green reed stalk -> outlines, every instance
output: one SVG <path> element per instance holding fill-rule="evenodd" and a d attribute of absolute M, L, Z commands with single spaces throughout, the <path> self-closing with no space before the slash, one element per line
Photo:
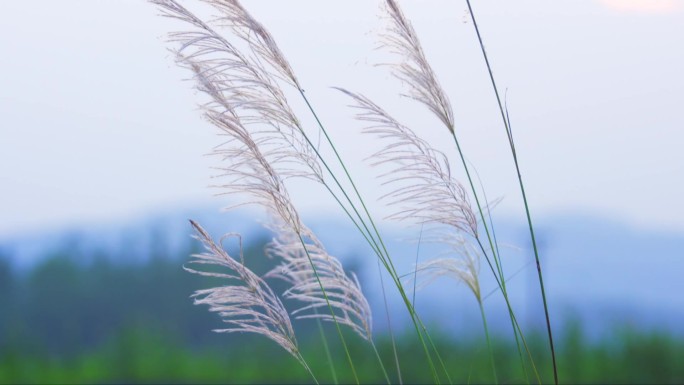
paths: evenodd
<path fill-rule="evenodd" d="M 401 367 L 399 361 L 398 353 L 396 348 L 396 344 L 391 322 L 391 318 L 389 313 L 389 309 L 385 289 L 384 280 L 382 276 L 382 272 L 379 259 L 378 262 L 378 274 L 380 278 L 383 297 L 383 302 L 384 302 L 388 325 L 388 329 L 392 345 L 398 379 L 399 384 L 402 385 L 403 383 L 401 372 Z"/>
<path fill-rule="evenodd" d="M 303 89 L 299 88 L 299 92 L 319 126 L 335 155 L 352 187 L 368 219 L 377 239 L 372 235 L 370 230 L 351 199 L 346 192 L 337 178 L 323 159 L 318 150 L 302 130 L 302 134 L 335 182 L 353 209 L 370 238 L 366 238 L 367 241 L 371 241 L 374 245 L 374 250 L 385 266 L 396 285 L 408 309 L 429 363 L 435 381 L 439 383 L 439 377 L 436 372 L 435 366 L 422 334 L 418 326 L 418 317 L 409 300 L 398 277 L 398 275 L 384 243 L 368 209 L 346 166 L 329 135 L 310 102 L 306 96 Z M 435 348 L 435 354 L 441 360 L 439 353 Z M 445 372 L 448 378 L 448 374 L 444 367 Z M 425 331 L 428 338 L 427 330 Z"/>
<path fill-rule="evenodd" d="M 542 380 L 540 378 L 530 350 L 528 346 L 519 324 L 516 318 L 507 296 L 507 294 L 504 294 L 504 298 L 506 301 L 506 303 L 513 326 L 514 333 L 518 332 L 521 340 L 530 360 L 534 372 L 540 385 Z M 489 258 L 485 258 L 493 274 L 499 288 L 503 287 L 501 283 Z M 526 376 L 527 376 L 527 372 L 525 368 L 520 347 L 518 346 L 519 353 L 521 362 Z M 485 253 L 485 249 L 480 240 L 476 238 L 478 244 L 482 252 Z M 516 335 L 516 343 L 520 344 L 517 339 L 517 334 Z"/>
<path fill-rule="evenodd" d="M 380 363 L 381 368 L 388 385 L 391 385 L 392 383 L 390 379 L 383 363 L 376 346 L 374 342 L 371 339 L 370 343 L 377 359 Z"/>
<path fill-rule="evenodd" d="M 353 374 L 356 383 L 359 384 L 359 380 L 356 371 L 355 367 L 345 340 L 333 309 L 323 285 L 321 281 L 314 263 L 309 253 L 304 240 L 299 232 L 296 233 L 300 241 L 310 263 L 315 276 L 318 283 L 320 287 L 325 300 L 328 307 L 340 338 Z"/>
<path fill-rule="evenodd" d="M 475 17 L 471 5 L 470 0 L 466 0 L 469 11 L 478 39 L 479 43 L 486 65 L 495 94 L 507 135 L 515 166 L 520 188 L 522 195 L 535 257 L 542 298 L 544 307 L 550 349 L 553 363 L 554 381 L 556 385 L 558 384 L 558 377 L 555 351 L 553 341 L 553 337 L 545 291 L 539 255 L 530 213 L 528 203 L 522 178 L 515 148 L 509 123 L 506 117 L 499 93 L 493 74 L 491 67 Z"/>
<path fill-rule="evenodd" d="M 493 373 L 495 380 L 496 385 L 499 383 L 497 375 L 494 354 L 491 342 L 485 313 L 482 302 L 478 297 L 478 302 L 482 318 L 485 335 L 490 357 L 492 368 Z"/>
<path fill-rule="evenodd" d="M 496 272 L 493 268 L 489 257 L 481 241 L 480 236 L 476 234 L 475 237 L 486 260 L 492 269 L 492 273 L 496 276 L 498 275 L 497 281 L 507 305 L 517 347 L 522 368 L 527 378 L 527 371 L 526 371 L 518 336 L 518 331 L 514 323 L 514 314 L 509 300 L 505 282 L 505 278 L 500 257 L 496 251 L 498 247 L 493 240 L 489 230 L 482 206 L 480 201 L 464 155 L 454 130 L 452 129 L 452 134 L 459 156 L 461 160 L 478 209 L 487 238 L 489 242 L 491 252 L 496 268 Z"/>
<path fill-rule="evenodd" d="M 327 340 L 327 338 L 324 332 L 321 321 L 318 317 L 316 320 L 318 329 L 319 331 L 324 348 L 331 372 L 334 384 L 339 384 L 338 380 L 332 357 Z M 319 312 L 314 307 L 315 313 Z"/>
<path fill-rule="evenodd" d="M 319 383 L 316 377 L 309 366 L 304 358 L 298 350 L 297 352 L 297 357 L 296 357 L 298 360 L 313 379 L 316 385 L 320 384 Z"/>

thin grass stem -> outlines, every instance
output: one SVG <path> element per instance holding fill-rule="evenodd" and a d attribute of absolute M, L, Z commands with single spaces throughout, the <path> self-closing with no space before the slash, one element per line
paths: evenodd
<path fill-rule="evenodd" d="M 488 327 L 485 312 L 482 302 L 478 297 L 478 302 L 482 318 L 485 335 L 488 348 L 495 382 L 497 384 L 499 383 L 497 374 L 495 361 L 493 348 L 491 342 Z"/>
<path fill-rule="evenodd" d="M 380 356 L 376 346 L 374 342 L 371 339 L 370 343 L 382 370 L 384 376 L 386 380 L 388 385 L 391 385 L 392 383 L 389 377 L 382 360 Z"/>
<path fill-rule="evenodd" d="M 324 287 L 322 283 L 318 274 L 317 269 L 310 255 L 305 242 L 302 237 L 301 233 L 297 232 L 297 235 L 300 241 L 311 266 L 312 266 L 312 270 L 320 287 L 325 300 L 330 312 L 338 333 L 353 374 L 356 383 L 359 384 L 359 381 L 356 370 L 347 345 L 336 316 L 333 308 L 330 302 Z"/>
<path fill-rule="evenodd" d="M 435 352 L 437 352 L 438 351 L 435 344 L 431 337 L 427 331 L 427 329 L 423 323 L 422 320 L 418 319 L 419 322 L 428 340 L 428 341 Z M 442 358 L 441 359 L 441 355 L 437 354 L 437 358 L 446 376 L 449 383 L 449 384 L 453 384 L 453 382 L 451 378 L 444 362 Z"/>
<path fill-rule="evenodd" d="M 300 352 L 297 352 L 297 358 L 298 360 L 306 370 L 312 378 L 313 379 L 315 384 L 319 385 L 319 382 L 313 372 Z"/>
<path fill-rule="evenodd" d="M 299 88 L 299 92 L 319 126 L 327 141 L 331 147 L 354 191 L 378 239 L 377 242 L 371 234 L 363 219 L 346 192 L 341 185 L 306 134 L 302 132 L 308 142 L 333 178 L 336 183 L 352 206 L 364 226 L 368 231 L 369 236 L 373 239 L 377 246 L 378 240 L 384 254 L 378 252 L 378 256 L 382 259 L 401 295 L 408 309 L 417 332 L 426 354 L 435 381 L 439 384 L 439 379 L 433 362 L 417 323 L 417 316 L 404 290 L 395 268 L 384 243 L 368 209 L 346 166 L 328 133 L 306 95 L 303 89 Z M 439 352 L 435 350 L 435 354 L 439 357 Z"/>
<path fill-rule="evenodd" d="M 508 311 L 509 316 L 511 320 L 511 325 L 513 328 L 513 334 L 515 337 L 515 343 L 518 348 L 518 355 L 520 358 L 520 363 L 524 373 L 527 382 L 529 383 L 529 378 L 527 374 L 527 369 L 525 366 L 525 362 L 522 356 L 522 350 L 520 347 L 520 339 L 522 341 L 533 368 L 538 381 L 541 385 L 541 380 L 538 373 L 531 353 L 524 336 L 513 311 L 510 301 L 508 299 L 508 295 L 504 290 L 503 295 Z M 505 287 L 500 281 L 489 258 L 485 253 L 485 249 L 479 238 L 476 237 L 477 243 L 480 247 L 480 249 L 485 256 L 485 260 L 491 269 L 497 284 L 501 288 Z M 520 338 L 518 338 L 518 334 L 520 334 Z"/>
<path fill-rule="evenodd" d="M 485 61 L 491 82 L 498 104 L 509 142 L 523 199 L 531 238 L 536 262 L 539 281 L 544 308 L 549 342 L 553 365 L 554 381 L 556 385 L 559 383 L 558 379 L 557 366 L 554 346 L 553 341 L 553 336 L 546 297 L 539 255 L 527 199 L 523 182 L 517 158 L 514 142 L 513 142 L 511 129 L 505 113 L 489 60 L 471 4 L 470 0 L 466 0 L 468 8 L 477 36 L 483 57 Z"/>
<path fill-rule="evenodd" d="M 505 277 L 501 266 L 500 257 L 496 251 L 498 246 L 495 247 L 480 201 L 464 155 L 454 130 L 452 136 L 456 145 L 457 151 L 461 160 L 478 209 L 479 214 L 483 224 L 487 238 L 489 242 L 490 248 L 496 269 L 492 265 L 489 257 L 482 243 L 479 235 L 476 235 L 475 238 L 479 245 L 481 250 L 493 273 L 501 290 L 509 311 L 509 315 L 511 322 L 522 368 L 525 373 L 527 373 L 522 355 L 518 334 L 514 321 L 514 314 L 508 296 L 505 283 Z"/>
<path fill-rule="evenodd" d="M 418 243 L 416 252 L 416 256 L 415 263 L 416 269 L 414 269 L 414 276 L 413 280 L 414 280 L 413 291 L 413 295 L 412 302 L 415 309 L 417 285 L 418 262 L 419 258 L 420 251 L 420 247 L 422 239 L 423 229 L 424 225 L 422 223 L 421 225 L 421 229 L 419 235 Z"/>
<path fill-rule="evenodd" d="M 396 346 L 389 310 L 385 289 L 384 280 L 382 276 L 382 272 L 379 259 L 378 260 L 378 274 L 380 279 L 383 297 L 383 301 L 385 306 L 385 310 L 387 318 L 388 328 L 389 333 L 392 345 L 399 385 L 403 384 L 401 372 L 401 368 L 397 351 Z"/>
<path fill-rule="evenodd" d="M 339 384 L 338 380 L 332 357 L 324 330 L 320 319 L 316 318 L 317 325 L 321 338 L 331 372 L 334 384 Z M 315 308 L 314 308 L 316 315 L 319 311 Z"/>

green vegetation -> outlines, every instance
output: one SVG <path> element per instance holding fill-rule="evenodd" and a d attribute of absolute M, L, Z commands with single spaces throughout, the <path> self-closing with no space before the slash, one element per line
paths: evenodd
<path fill-rule="evenodd" d="M 220 318 L 193 304 L 188 297 L 195 289 L 215 285 L 216 281 L 183 272 L 181 259 L 154 257 L 145 263 L 130 264 L 106 262 L 116 259 L 103 255 L 86 263 L 78 262 L 68 250 L 55 254 L 27 272 L 18 273 L 0 260 L 0 383 L 178 382 L 231 382 L 235 383 L 294 382 L 311 382 L 310 376 L 288 353 L 270 341 L 248 335 L 211 333 L 211 329 L 221 326 Z M 648 333 L 622 328 L 598 341 L 587 341 L 578 323 L 559 335 L 559 376 L 564 383 L 681 383 L 684 379 L 684 341 L 661 333 Z M 493 381 L 489 353 L 477 334 L 472 339 L 440 333 L 433 327 L 433 337 L 455 383 L 489 383 Z M 411 383 L 424 381 L 426 363 L 420 344 L 411 331 L 406 330 L 404 335 L 395 336 L 404 382 Z M 295 324 L 306 359 L 321 382 L 331 382 L 330 372 L 314 321 L 308 320 Z M 362 382 L 373 383 L 384 382 L 384 377 L 375 360 L 373 351 L 360 337 L 346 329 L 345 338 L 355 361 L 357 373 Z M 514 341 L 493 336 L 498 378 L 501 383 L 525 383 Z M 345 352 L 336 344 L 331 351 L 339 380 L 344 383 L 354 381 L 348 367 L 344 365 Z M 376 337 L 378 350 L 388 366 L 394 360 L 391 343 L 386 335 Z M 257 272 L 262 270 L 261 244 L 247 248 L 245 258 Z M 527 334 L 533 352 L 542 352 L 547 341 L 542 330 Z M 542 354 L 534 357 L 540 367 L 550 368 L 549 355 Z M 325 323 L 331 341 L 336 335 L 333 325 Z M 182 250 L 179 255 L 187 255 L 192 250 Z M 550 372 L 541 374 L 550 379 Z"/>

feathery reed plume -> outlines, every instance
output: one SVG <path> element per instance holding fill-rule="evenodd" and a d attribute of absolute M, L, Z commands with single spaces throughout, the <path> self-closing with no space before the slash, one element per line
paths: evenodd
<path fill-rule="evenodd" d="M 200 90 L 211 97 L 211 101 L 204 105 L 205 115 L 209 121 L 221 129 L 230 139 L 213 152 L 231 164 L 220 168 L 229 181 L 222 186 L 228 194 L 240 193 L 250 196 L 252 200 L 244 204 L 259 204 L 284 224 L 283 229 L 297 238 L 309 264 L 299 263 L 289 267 L 304 269 L 313 276 L 309 280 L 300 282 L 287 292 L 289 296 L 311 303 L 300 310 L 317 309 L 325 304 L 329 309 L 330 315 L 317 317 L 334 321 L 355 377 L 356 372 L 338 323 L 346 324 L 370 337 L 370 325 L 356 327 L 370 319 L 369 307 L 358 286 L 347 283 L 340 277 L 346 277 L 340 263 L 325 252 L 319 241 L 314 242 L 313 259 L 304 239 L 314 236 L 302 223 L 284 185 L 284 178 L 296 176 L 324 182 L 320 167 L 297 119 L 280 88 L 272 79 L 275 75 L 267 70 L 258 60 L 253 60 L 242 54 L 228 41 L 174 0 L 151 0 L 162 8 L 167 16 L 177 18 L 194 26 L 196 31 L 171 34 L 171 40 L 182 43 L 177 55 L 179 63 L 193 71 Z M 359 321 L 352 321 L 352 316 L 358 316 Z M 317 274 L 320 266 L 324 275 Z M 348 296 L 355 289 L 354 296 Z M 337 313 L 343 316 L 338 320 Z"/>
<path fill-rule="evenodd" d="M 409 97 L 423 104 L 438 117 L 453 134 L 455 127 L 452 108 L 446 94 L 439 83 L 433 70 L 426 58 L 419 40 L 415 31 L 395 0 L 386 0 L 385 8 L 390 18 L 390 25 L 387 32 L 382 35 L 382 46 L 386 47 L 392 52 L 398 55 L 402 60 L 401 64 L 393 65 L 393 75 L 409 86 Z"/>
<path fill-rule="evenodd" d="M 287 243 L 281 245 L 278 256 L 289 262 L 282 267 L 297 280 L 290 280 L 293 286 L 285 293 L 288 297 L 311 303 L 296 312 L 327 306 L 340 311 L 335 318 L 330 314 L 316 314 L 300 318 L 318 317 L 322 319 L 334 321 L 350 326 L 365 338 L 370 339 L 370 308 L 357 283 L 347 277 L 342 266 L 337 259 L 329 255 L 313 233 L 303 224 L 282 180 L 249 132 L 241 122 L 240 118 L 226 105 L 227 112 L 222 113 L 209 109 L 205 114 L 212 123 L 224 131 L 232 139 L 226 142 L 234 146 L 221 146 L 214 152 L 230 162 L 228 167 L 219 167 L 223 172 L 222 176 L 229 178 L 229 182 L 221 186 L 229 193 L 243 193 L 254 197 L 249 203 L 255 203 L 265 208 L 282 225 L 272 229 L 283 239 L 287 239 Z M 217 92 L 215 86 L 204 77 L 199 69 L 195 66 L 196 77 L 201 84 L 201 88 L 211 95 Z"/>
<path fill-rule="evenodd" d="M 308 228 L 303 224 L 282 180 L 249 132 L 230 108 L 226 106 L 228 113 L 221 113 L 208 109 L 206 115 L 212 123 L 222 129 L 232 139 L 228 142 L 238 146 L 222 146 L 214 152 L 230 162 L 229 166 L 220 168 L 223 172 L 222 176 L 229 177 L 229 182 L 221 186 L 229 192 L 248 194 L 254 198 L 250 203 L 255 203 L 263 207 L 282 224 L 272 229 L 279 237 L 288 241 L 280 244 L 277 255 L 287 262 L 282 267 L 292 277 L 297 278 L 289 281 L 293 286 L 286 292 L 286 296 L 311 304 L 296 312 L 327 306 L 340 311 L 335 318 L 330 314 L 316 314 L 300 318 L 318 317 L 350 326 L 365 338 L 370 339 L 370 309 L 357 281 L 352 280 L 346 275 L 340 262 L 326 252 L 322 244 Z M 212 94 L 216 88 L 204 78 L 201 71 L 196 70 L 196 76 L 201 83 L 201 88 Z"/>
<path fill-rule="evenodd" d="M 273 168 L 239 120 L 233 116 L 209 111 L 206 116 L 212 123 L 231 135 L 231 142 L 237 142 L 239 146 L 219 148 L 214 153 L 220 155 L 224 161 L 230 160 L 230 164 L 218 168 L 224 172 L 219 176 L 228 177 L 228 182 L 219 186 L 225 190 L 224 194 L 231 194 L 236 193 L 245 194 L 252 197 L 250 201 L 233 206 L 228 209 L 247 204 L 255 204 L 266 208 L 269 212 L 276 213 L 279 218 L 287 223 L 296 232 L 301 228 L 301 222 L 297 211 L 292 204 L 282 180 Z"/>
<path fill-rule="evenodd" d="M 315 311 L 330 305 L 337 311 L 335 319 L 338 323 L 349 326 L 362 337 L 370 342 L 372 338 L 371 327 L 372 323 L 371 312 L 369 304 L 362 292 L 360 284 L 355 274 L 348 276 L 339 260 L 328 253 L 313 232 L 306 227 L 302 228 L 302 237 L 281 226 L 276 232 L 279 236 L 267 245 L 267 255 L 280 259 L 281 263 L 264 277 L 280 278 L 292 286 L 283 294 L 287 298 L 298 300 L 307 304 L 292 312 L 298 319 L 311 318 L 318 318 L 328 321 L 334 321 L 331 314 Z M 325 289 L 326 299 L 319 288 L 318 278 Z M 300 241 L 305 238 L 305 242 Z"/>
<path fill-rule="evenodd" d="M 448 161 L 444 154 L 433 148 L 410 129 L 396 120 L 383 109 L 366 97 L 346 90 L 337 88 L 352 98 L 357 103 L 352 106 L 358 110 L 357 119 L 372 124 L 363 129 L 364 133 L 374 134 L 381 138 L 391 140 L 385 147 L 370 157 L 373 166 L 388 164 L 392 166 L 390 171 L 381 175 L 384 180 L 383 185 L 401 185 L 382 197 L 389 200 L 389 204 L 400 208 L 388 217 L 392 220 L 416 220 L 420 223 L 447 225 L 477 237 L 477 220 L 468 200 L 467 195 L 462 185 L 452 177 Z"/>
<path fill-rule="evenodd" d="M 509 309 L 509 313 L 522 363 L 522 355 L 518 341 L 519 326 L 514 318 L 514 314 L 507 293 L 501 258 L 498 254 L 493 235 L 493 225 L 490 233 L 490 227 L 485 218 L 485 209 L 480 201 L 456 133 L 451 106 L 447 97 L 437 80 L 436 76 L 426 59 L 421 45 L 413 28 L 402 12 L 395 0 L 386 0 L 386 9 L 392 21 L 387 33 L 383 35 L 384 45 L 403 59 L 401 64 L 392 66 L 394 76 L 406 83 L 409 88 L 409 96 L 426 106 L 438 117 L 451 133 L 466 174 L 480 219 L 488 241 L 492 258 L 490 258 L 487 251 L 482 243 L 482 239 L 476 234 L 475 238 L 497 281 Z"/>
<path fill-rule="evenodd" d="M 286 143 L 280 143 L 274 146 L 281 137 L 263 137 L 258 143 L 229 103 L 218 90 L 215 84 L 205 76 L 199 65 L 193 63 L 192 67 L 199 85 L 199 89 L 212 96 L 216 104 L 222 107 L 224 111 L 217 111 L 209 105 L 205 106 L 205 115 L 210 122 L 223 131 L 225 135 L 229 137 L 228 141 L 215 149 L 214 154 L 221 156 L 223 161 L 229 162 L 228 166 L 218 167 L 223 172 L 220 176 L 228 179 L 228 183 L 219 186 L 225 190 L 224 194 L 242 193 L 251 196 L 253 200 L 239 205 L 256 204 L 266 208 L 268 212 L 277 214 L 280 219 L 285 222 L 295 231 L 299 231 L 302 225 L 296 209 L 292 204 L 280 174 L 275 169 L 272 165 L 278 162 L 287 161 L 291 162 L 290 157 L 298 158 L 297 154 L 290 150 Z M 271 147 L 266 152 L 262 151 L 262 147 Z"/>
<path fill-rule="evenodd" d="M 249 44 L 251 49 L 256 53 L 256 58 L 264 60 L 281 74 L 280 78 L 290 83 L 294 86 L 299 89 L 300 85 L 289 63 L 283 55 L 270 32 L 245 9 L 238 0 L 202 0 L 214 7 L 224 15 L 216 19 L 220 25 L 231 28 L 237 36 L 241 38 Z"/>
<path fill-rule="evenodd" d="M 170 41 L 179 44 L 179 48 L 175 51 L 180 65 L 187 67 L 195 73 L 199 89 L 211 97 L 212 101 L 205 105 L 205 109 L 238 116 L 242 125 L 259 127 L 250 133 L 260 146 L 270 150 L 264 153 L 284 179 L 294 176 L 322 181 L 322 173 L 315 155 L 301 133 L 301 125 L 280 88 L 272 79 L 275 75 L 259 62 L 243 54 L 229 41 L 214 30 L 210 26 L 174 0 L 149 0 L 160 8 L 165 16 L 180 20 L 192 26 L 194 30 L 169 34 Z"/>
<path fill-rule="evenodd" d="M 458 257 L 439 257 L 421 263 L 416 266 L 416 270 L 422 279 L 417 285 L 417 289 L 422 288 L 432 283 L 438 278 L 443 276 L 452 278 L 467 285 L 474 295 L 480 304 L 482 299 L 479 282 L 480 256 L 477 249 L 472 246 L 465 238 L 449 233 L 427 240 L 427 242 L 435 242 L 447 245 L 452 249 L 447 253 Z"/>
<path fill-rule="evenodd" d="M 433 148 L 410 129 L 400 123 L 379 106 L 366 97 L 338 88 L 357 103 L 352 106 L 358 110 L 357 119 L 372 124 L 363 129 L 365 133 L 378 135 L 382 139 L 390 139 L 390 143 L 372 156 L 374 166 L 390 164 L 392 168 L 381 176 L 384 180 L 383 185 L 401 185 L 382 197 L 389 199 L 389 205 L 399 205 L 400 209 L 388 218 L 399 220 L 417 220 L 423 224 L 447 225 L 452 231 L 435 241 L 452 246 L 462 258 L 440 258 L 415 266 L 417 270 L 428 270 L 428 279 L 444 275 L 452 276 L 468 285 L 473 292 L 479 304 L 490 352 L 492 352 L 479 284 L 479 259 L 468 250 L 468 244 L 459 233 L 461 231 L 477 239 L 478 235 L 477 219 L 472 209 L 462 185 L 452 177 L 447 156 Z"/>
<path fill-rule="evenodd" d="M 205 276 L 223 278 L 233 281 L 231 285 L 196 291 L 194 295 L 194 303 L 200 305 L 208 305 L 210 311 L 218 313 L 229 326 L 223 329 L 217 329 L 216 332 L 248 332 L 262 335 L 277 343 L 296 358 L 301 361 L 293 328 L 288 314 L 279 298 L 273 292 L 266 282 L 245 266 L 242 254 L 242 247 L 240 243 L 240 261 L 235 260 L 221 247 L 214 242 L 202 227 L 192 220 L 191 223 L 197 234 L 195 238 L 202 242 L 206 252 L 199 254 L 194 254 L 190 264 L 223 266 L 228 269 L 230 273 L 220 273 L 197 270 L 184 267 L 189 272 Z"/>
<path fill-rule="evenodd" d="M 351 207 L 347 208 L 327 184 L 323 183 L 364 236 L 379 258 L 393 277 L 399 291 L 403 297 L 422 343 L 436 380 L 439 381 L 434 370 L 432 359 L 428 352 L 422 335 L 418 328 L 418 318 L 408 300 L 380 235 L 369 211 L 336 147 L 296 78 L 288 62 L 283 56 L 269 32 L 265 29 L 242 7 L 238 0 L 205 0 L 223 12 L 225 16 L 223 19 L 219 18 L 218 22 L 233 29 L 237 36 L 242 37 L 261 58 L 261 62 L 269 63 L 297 89 L 319 126 L 321 132 L 326 139 L 346 176 L 361 207 L 364 214 L 360 214 L 359 210 L 326 162 L 322 160 L 323 164 Z M 300 128 L 302 134 L 316 154 L 320 158 L 317 148 Z M 382 368 L 382 362 L 377 355 Z M 357 216 L 356 220 L 351 212 Z M 436 352 L 438 359 L 440 353 Z M 429 334 L 425 333 L 429 340 Z"/>

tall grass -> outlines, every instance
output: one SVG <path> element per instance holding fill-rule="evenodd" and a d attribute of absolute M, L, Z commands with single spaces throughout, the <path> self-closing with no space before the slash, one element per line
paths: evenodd
<path fill-rule="evenodd" d="M 240 200 L 235 206 L 255 205 L 267 212 L 271 220 L 265 225 L 276 235 L 264 252 L 273 259 L 273 270 L 261 277 L 249 270 L 241 259 L 230 255 L 197 224 L 191 223 L 208 252 L 195 256 L 191 263 L 203 265 L 209 269 L 186 268 L 189 272 L 225 278 L 227 285 L 195 292 L 196 303 L 208 305 L 210 310 L 218 313 L 229 326 L 218 331 L 256 333 L 274 341 L 294 357 L 317 383 L 320 374 L 314 373 L 298 346 L 292 320 L 308 318 L 333 325 L 340 342 L 329 341 L 322 331 L 320 343 L 328 358 L 332 381 L 337 382 L 336 363 L 332 361 L 331 344 L 340 344 L 355 382 L 360 383 L 353 352 L 348 348 L 351 338 L 360 338 L 371 347 L 387 383 L 402 382 L 401 363 L 392 337 L 396 374 L 387 368 L 373 340 L 371 309 L 355 276 L 350 274 L 306 225 L 289 195 L 288 185 L 304 179 L 318 183 L 352 223 L 377 258 L 383 294 L 385 290 L 384 273 L 402 298 L 426 362 L 425 379 L 438 383 L 466 380 L 450 378 L 449 361 L 445 360 L 409 296 L 409 289 L 424 286 L 440 276 L 450 277 L 469 286 L 479 307 L 491 363 L 492 376 L 497 382 L 496 349 L 491 343 L 479 280 L 480 260 L 485 260 L 505 301 L 520 364 L 529 384 L 531 368 L 535 381 L 542 382 L 531 351 L 508 295 L 503 264 L 486 198 L 476 188 L 458 136 L 458 130 L 449 99 L 424 53 L 418 35 L 396 1 L 385 0 L 382 7 L 390 23 L 381 37 L 384 49 L 396 54 L 396 63 L 390 66 L 392 74 L 407 87 L 406 95 L 432 112 L 453 137 L 456 157 L 468 178 L 465 184 L 453 177 L 451 169 L 455 165 L 449 155 L 436 149 L 418 132 L 393 117 L 390 113 L 362 94 L 337 88 L 348 96 L 366 135 L 375 137 L 379 147 L 369 161 L 380 170 L 378 180 L 390 189 L 382 199 L 393 210 L 388 219 L 421 225 L 421 238 L 448 246 L 449 256 L 433 258 L 416 265 L 413 273 L 405 274 L 396 268 L 395 259 L 401 257 L 389 253 L 377 220 L 331 136 L 291 66 L 269 31 L 237 0 L 205 0 L 219 15 L 206 21 L 174 0 L 151 0 L 165 16 L 181 21 L 186 30 L 169 34 L 178 64 L 192 72 L 197 89 L 208 97 L 202 107 L 204 115 L 227 139 L 213 150 L 220 160 L 220 183 L 216 187 Z M 492 76 L 520 183 L 536 258 L 547 321 L 555 381 L 558 382 L 548 310 L 533 229 L 511 132 Z M 304 104 L 333 154 L 323 154 L 291 105 Z M 297 307 L 287 308 L 268 283 L 279 279 L 290 287 L 282 295 Z M 481 47 L 481 36 L 468 2 Z M 212 264 L 226 269 L 222 272 L 211 268 Z M 487 68 L 492 70 L 483 47 Z"/>

